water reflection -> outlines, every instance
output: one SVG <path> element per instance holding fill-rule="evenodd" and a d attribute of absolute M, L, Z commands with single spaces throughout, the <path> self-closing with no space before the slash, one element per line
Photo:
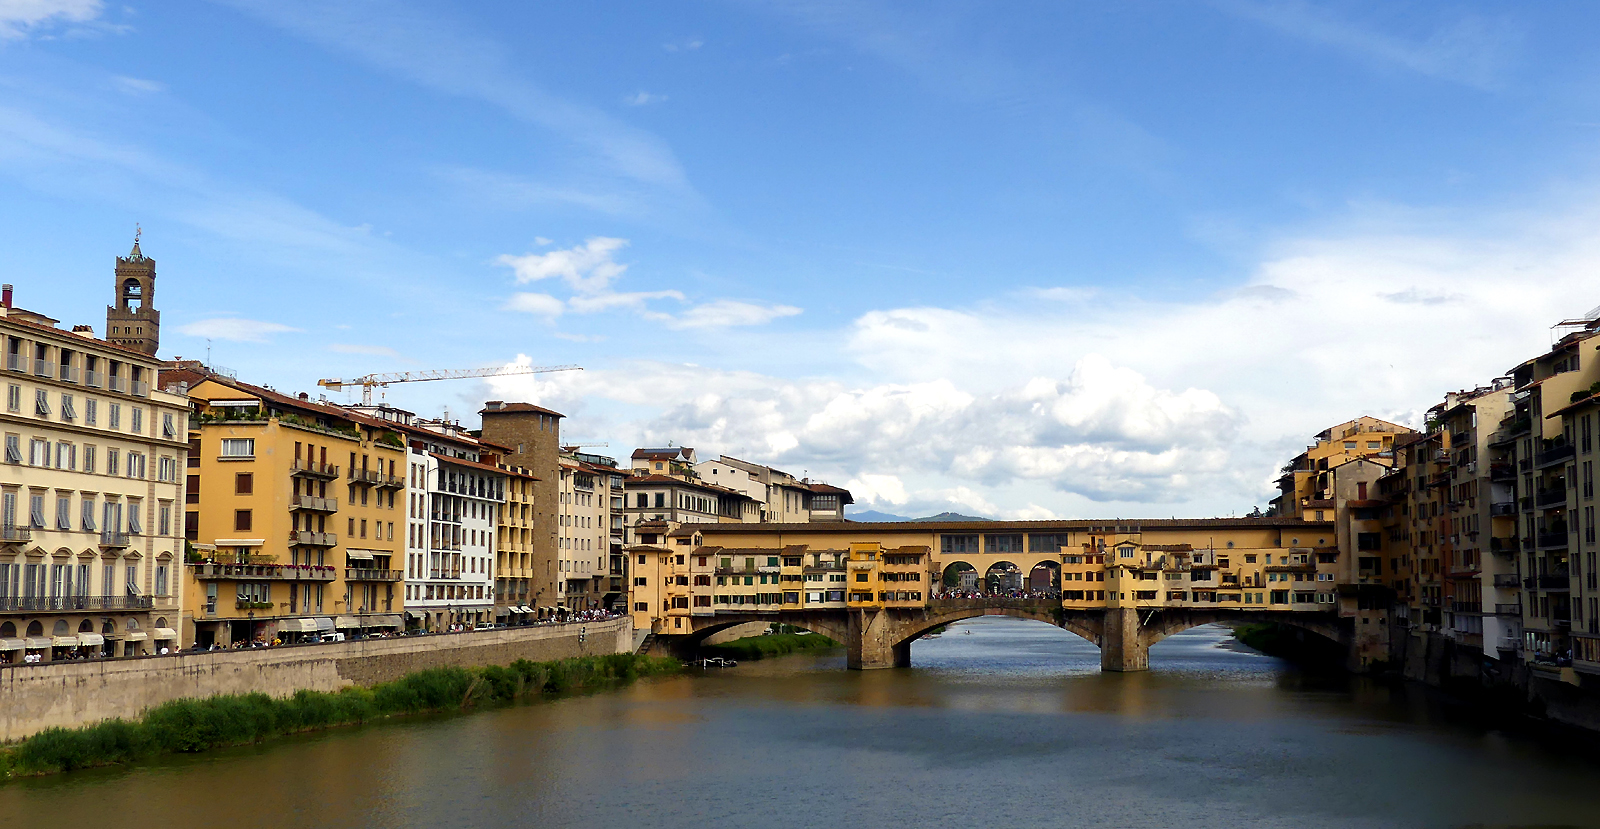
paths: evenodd
<path fill-rule="evenodd" d="M 0 787 L 0 815 L 15 826 L 154 825 L 193 827 L 849 826 L 947 824 L 987 826 L 1448 826 L 1475 823 L 1594 824 L 1573 797 L 1597 771 L 1586 761 L 1450 721 L 1418 696 L 1359 681 L 1316 681 L 1274 659 L 1229 644 L 1224 631 L 1202 628 L 1170 638 L 1152 649 L 1150 673 L 1101 675 L 1094 646 L 1049 625 L 995 617 L 972 620 L 913 647 L 913 669 L 845 672 L 842 654 L 797 657 L 647 683 L 614 692 L 457 717 L 436 717 L 330 733 L 124 771 L 99 771 Z"/>

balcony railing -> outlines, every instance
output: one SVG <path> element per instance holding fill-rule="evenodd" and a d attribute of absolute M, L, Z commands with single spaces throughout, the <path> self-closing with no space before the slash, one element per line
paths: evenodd
<path fill-rule="evenodd" d="M 77 367 L 70 364 L 63 364 L 58 367 L 58 373 L 59 379 L 66 382 L 77 383 L 79 380 L 79 371 Z"/>
<path fill-rule="evenodd" d="M 346 581 L 372 581 L 395 582 L 403 580 L 405 572 L 398 570 L 363 568 L 346 568 Z"/>
<path fill-rule="evenodd" d="M 112 391 L 127 393 L 129 386 L 129 382 L 127 378 L 119 376 L 113 375 L 108 378 L 108 388 Z"/>
<path fill-rule="evenodd" d="M 405 488 L 406 482 L 403 477 L 386 474 L 380 474 L 375 484 L 381 488 L 387 488 L 400 489 Z"/>
<path fill-rule="evenodd" d="M 1537 507 L 1543 507 L 1566 504 L 1566 488 L 1564 487 L 1553 487 L 1538 491 L 1536 494 L 1535 503 Z"/>
<path fill-rule="evenodd" d="M 1490 468 L 1490 479 L 1493 481 L 1502 481 L 1513 480 L 1516 476 L 1516 469 L 1511 463 L 1493 463 Z"/>
<path fill-rule="evenodd" d="M 6 365 L 7 369 L 14 371 L 27 371 L 27 362 L 25 357 L 18 353 L 8 353 Z"/>
<path fill-rule="evenodd" d="M 1521 586 L 1521 581 L 1515 574 L 1496 574 L 1493 578 L 1493 586 L 1497 588 L 1517 588 Z"/>
<path fill-rule="evenodd" d="M 1513 501 L 1505 501 L 1507 502 L 1490 503 L 1490 512 L 1491 516 L 1514 516 L 1517 512 L 1517 504 Z"/>
<path fill-rule="evenodd" d="M 143 596 L 70 596 L 68 597 L 0 597 L 0 611 L 123 610 L 134 610 L 153 608 L 153 598 Z"/>
<path fill-rule="evenodd" d="M 1540 549 L 1560 547 L 1565 547 L 1568 543 L 1568 534 L 1565 527 L 1561 527 L 1548 532 L 1538 532 L 1536 541 L 1537 545 Z"/>
<path fill-rule="evenodd" d="M 126 548 L 129 544 L 129 538 L 128 534 L 119 532 L 103 531 L 100 537 L 99 546 L 109 548 Z"/>
<path fill-rule="evenodd" d="M 312 461 L 302 461 L 297 459 L 292 463 L 290 471 L 292 475 L 316 478 L 333 479 L 338 477 L 340 468 L 336 465 Z"/>
<path fill-rule="evenodd" d="M 1575 447 L 1570 444 L 1553 448 L 1536 453 L 1535 460 L 1535 467 L 1542 468 L 1552 465 L 1573 457 L 1575 453 Z"/>
<path fill-rule="evenodd" d="M 330 566 L 283 564 L 246 564 L 205 563 L 193 565 L 195 578 L 199 580 L 273 580 L 331 582 L 336 578 L 336 569 Z"/>
<path fill-rule="evenodd" d="M 1520 617 L 1522 614 L 1522 608 L 1521 604 L 1495 604 L 1494 609 L 1495 615 L 1510 616 L 1515 616 Z"/>
<path fill-rule="evenodd" d="M 1515 536 L 1507 537 L 1503 537 L 1495 536 L 1490 538 L 1490 548 L 1491 552 L 1500 553 L 1514 553 L 1520 550 L 1521 546 L 1519 538 Z"/>
<path fill-rule="evenodd" d="M 102 388 L 104 385 L 104 376 L 102 372 L 90 370 L 85 372 L 85 385 L 95 388 Z"/>
<path fill-rule="evenodd" d="M 290 545 L 330 547 L 338 544 L 336 533 L 290 530 L 289 535 L 289 541 Z"/>
<path fill-rule="evenodd" d="M 0 527 L 0 542 L 16 543 L 32 541 L 32 533 L 31 528 L 12 526 Z"/>
<path fill-rule="evenodd" d="M 325 498 L 306 495 L 295 495 L 291 507 L 293 509 L 316 512 L 336 512 L 338 508 L 338 502 L 336 498 Z"/>
<path fill-rule="evenodd" d="M 349 473 L 349 479 L 357 483 L 376 484 L 383 477 L 382 473 L 375 470 L 364 468 L 352 468 Z"/>
<path fill-rule="evenodd" d="M 131 383 L 131 395 L 142 397 L 148 397 L 149 393 L 149 383 L 141 381 L 135 381 Z"/>
<path fill-rule="evenodd" d="M 1479 601 L 1464 601 L 1454 600 L 1450 603 L 1452 612 L 1477 613 L 1482 612 L 1482 603 Z"/>
<path fill-rule="evenodd" d="M 54 375 L 54 364 L 44 359 L 35 359 L 34 364 L 34 375 L 51 379 Z"/>

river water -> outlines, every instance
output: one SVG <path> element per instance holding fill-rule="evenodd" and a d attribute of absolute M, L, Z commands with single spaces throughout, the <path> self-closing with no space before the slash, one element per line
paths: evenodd
<path fill-rule="evenodd" d="M 866 672 L 844 671 L 842 655 L 789 657 L 691 676 L 646 681 L 625 689 L 462 716 L 444 716 L 340 730 L 124 770 L 99 770 L 0 785 L 0 825 L 27 827 L 143 827 L 223 829 L 325 827 L 852 827 L 1016 827 L 1053 826 L 1399 827 L 1489 825 L 1600 825 L 1593 792 L 1600 766 L 1576 750 L 1561 750 L 1461 721 L 1417 693 L 1354 680 L 1314 681 L 1284 663 L 1238 646 L 1219 628 L 1198 628 L 1152 647 L 1149 673 L 1100 674 L 1096 648 L 1048 625 L 992 616 L 963 623 L 913 646 L 913 669 Z"/>

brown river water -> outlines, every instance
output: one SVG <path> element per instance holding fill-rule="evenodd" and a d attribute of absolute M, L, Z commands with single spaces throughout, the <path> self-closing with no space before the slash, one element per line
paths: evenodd
<path fill-rule="evenodd" d="M 1350 679 L 1320 680 L 1238 645 L 1217 627 L 1192 630 L 1153 647 L 1148 674 L 1100 674 L 1096 648 L 1049 625 L 997 617 L 966 622 L 914 646 L 912 669 L 846 672 L 842 655 L 800 656 L 636 684 L 624 689 L 463 715 L 429 717 L 319 733 L 258 746 L 163 760 L 137 769 L 107 769 L 0 785 L 0 827 L 218 829 L 326 827 L 618 827 L 1118 827 L 1395 827 L 1492 825 L 1600 826 L 1594 793 L 1600 769 L 1592 749 L 1562 747 L 1481 725 L 1453 713 L 1419 691 Z"/>

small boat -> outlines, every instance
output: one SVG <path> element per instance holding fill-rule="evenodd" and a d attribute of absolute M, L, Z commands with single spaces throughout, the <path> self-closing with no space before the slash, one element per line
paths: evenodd
<path fill-rule="evenodd" d="M 718 668 L 734 667 L 738 664 L 736 660 L 728 659 L 720 657 L 711 657 L 698 660 L 698 664 L 703 668 L 719 667 Z"/>

